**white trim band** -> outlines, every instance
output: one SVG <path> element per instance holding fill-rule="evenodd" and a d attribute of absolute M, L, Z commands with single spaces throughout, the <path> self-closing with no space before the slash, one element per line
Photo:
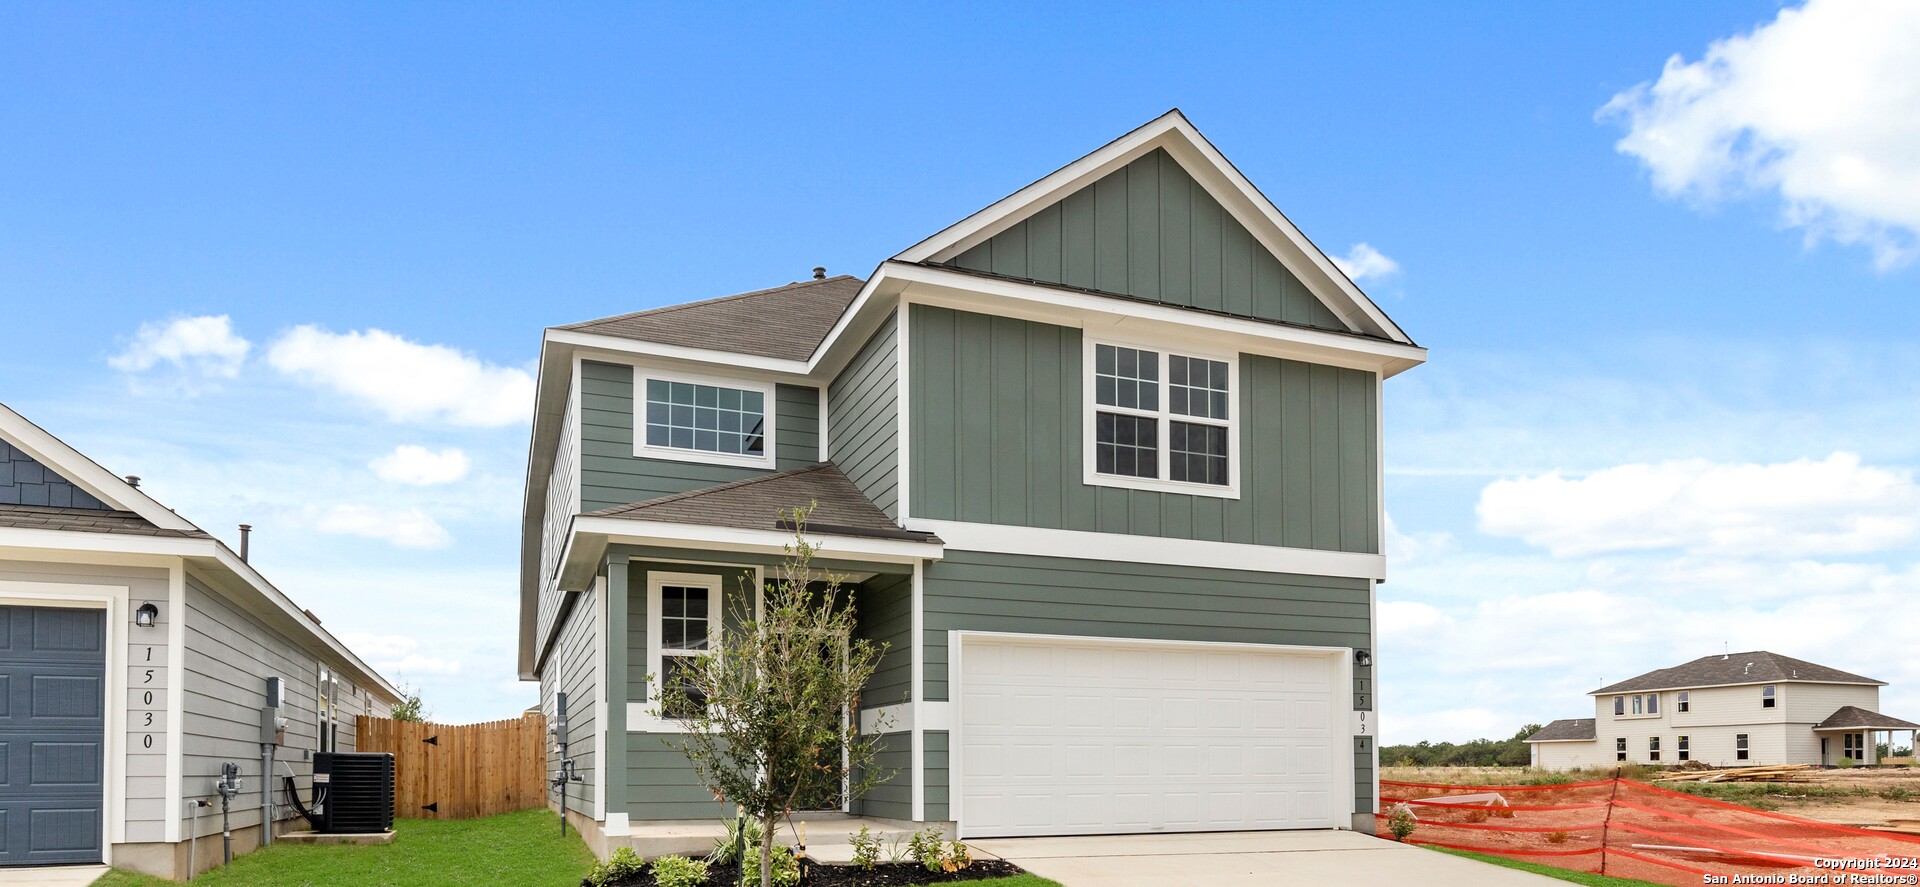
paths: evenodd
<path fill-rule="evenodd" d="M 1229 569 L 1359 579 L 1385 580 L 1385 555 L 1057 529 L 923 519 L 913 519 L 907 522 L 911 529 L 935 532 L 949 549 L 1025 555 Z"/>

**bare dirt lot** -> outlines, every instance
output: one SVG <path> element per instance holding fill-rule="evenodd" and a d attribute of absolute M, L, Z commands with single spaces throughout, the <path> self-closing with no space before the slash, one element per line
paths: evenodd
<path fill-rule="evenodd" d="M 1664 787 L 1715 799 L 1826 822 L 1862 827 L 1884 827 L 1902 819 L 1920 825 L 1920 768 L 1857 768 L 1808 771 L 1803 781 L 1773 784 L 1767 783 L 1679 784 Z M 1487 767 L 1382 767 L 1382 780 L 1467 785 L 1508 785 L 1549 784 L 1611 778 L 1613 769 L 1559 773 L 1522 768 Z M 1659 771 L 1630 765 L 1621 776 L 1651 783 Z"/>

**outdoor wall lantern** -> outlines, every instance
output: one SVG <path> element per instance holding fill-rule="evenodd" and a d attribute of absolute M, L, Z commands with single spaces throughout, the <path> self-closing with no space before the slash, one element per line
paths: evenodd
<path fill-rule="evenodd" d="M 1361 649 L 1356 649 L 1354 655 L 1355 664 L 1360 667 L 1367 667 L 1371 665 L 1373 660 L 1372 654 L 1369 650 Z"/>
<path fill-rule="evenodd" d="M 134 620 L 136 625 L 143 628 L 151 628 L 155 625 L 159 611 L 155 604 L 146 601 L 135 611 Z"/>

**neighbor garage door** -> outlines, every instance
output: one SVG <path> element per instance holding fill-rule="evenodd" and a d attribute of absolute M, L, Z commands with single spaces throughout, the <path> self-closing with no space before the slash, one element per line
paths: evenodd
<path fill-rule="evenodd" d="M 959 690 L 959 826 L 968 837 L 1312 828 L 1343 826 L 1348 815 L 1337 791 L 1351 792 L 1352 774 L 1338 772 L 1333 711 L 1336 656 L 1240 646 L 1044 640 L 997 636 L 962 636 Z"/>
<path fill-rule="evenodd" d="M 0 865 L 10 866 L 101 861 L 105 625 L 104 610 L 0 606 L 0 767 L 0 836 Z"/>

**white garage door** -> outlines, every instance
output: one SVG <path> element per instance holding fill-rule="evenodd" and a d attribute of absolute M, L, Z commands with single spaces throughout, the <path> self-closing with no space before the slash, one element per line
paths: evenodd
<path fill-rule="evenodd" d="M 1339 792 L 1352 793 L 1351 776 L 1336 767 L 1335 656 L 1236 646 L 1063 641 L 966 636 L 960 658 L 958 770 L 961 832 L 968 837 L 1344 827 L 1348 812 Z"/>

